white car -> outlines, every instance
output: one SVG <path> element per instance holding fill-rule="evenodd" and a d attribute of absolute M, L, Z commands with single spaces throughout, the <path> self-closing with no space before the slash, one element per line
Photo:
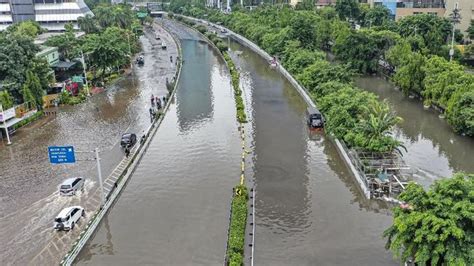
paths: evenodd
<path fill-rule="evenodd" d="M 85 216 L 85 212 L 83 207 L 79 206 L 71 206 L 73 207 L 68 207 L 63 209 L 56 217 L 54 220 L 54 229 L 59 231 L 60 230 L 65 230 L 67 231 L 72 230 L 81 217 Z"/>
<path fill-rule="evenodd" d="M 76 194 L 76 192 L 80 190 L 83 191 L 84 187 L 84 178 L 80 177 L 72 177 L 74 178 L 69 178 L 63 181 L 59 187 L 59 194 L 63 196 L 71 196 Z"/>
<path fill-rule="evenodd" d="M 161 48 L 164 50 L 167 49 L 166 43 L 163 41 L 161 44 Z"/>

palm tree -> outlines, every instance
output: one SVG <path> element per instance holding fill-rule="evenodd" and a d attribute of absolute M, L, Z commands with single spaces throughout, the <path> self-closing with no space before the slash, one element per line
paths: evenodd
<path fill-rule="evenodd" d="M 366 109 L 358 127 L 363 134 L 366 139 L 366 144 L 373 143 L 378 143 L 381 145 L 385 145 L 388 147 L 379 147 L 383 150 L 390 151 L 394 149 L 400 151 L 399 148 L 406 149 L 400 141 L 387 141 L 389 140 L 388 136 L 391 135 L 391 131 L 394 126 L 402 122 L 404 120 L 401 117 L 397 116 L 395 112 L 391 109 L 387 101 L 385 100 L 380 103 L 375 103 L 364 109 Z"/>
<path fill-rule="evenodd" d="M 96 22 L 93 16 L 89 14 L 86 14 L 86 16 L 78 18 L 78 24 L 81 30 L 85 32 L 86 33 L 93 33 L 97 32 L 98 28 L 97 27 Z"/>

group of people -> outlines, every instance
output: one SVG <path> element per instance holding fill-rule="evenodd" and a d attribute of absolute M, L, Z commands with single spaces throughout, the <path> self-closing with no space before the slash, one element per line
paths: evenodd
<path fill-rule="evenodd" d="M 150 115 L 152 122 L 155 117 L 158 110 L 162 109 L 166 104 L 167 99 L 166 96 L 160 97 L 155 97 L 152 93 L 151 98 L 151 106 L 149 109 Z"/>

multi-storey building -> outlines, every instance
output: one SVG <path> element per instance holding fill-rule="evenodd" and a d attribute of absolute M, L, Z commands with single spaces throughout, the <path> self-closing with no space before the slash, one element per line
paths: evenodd
<path fill-rule="evenodd" d="M 50 31 L 63 31 L 66 23 L 72 23 L 76 29 L 77 27 L 77 21 L 79 17 L 92 13 L 83 0 L 0 0 L 0 30 L 4 29 L 13 23 L 21 22 L 27 20 L 37 21 L 42 27 Z"/>

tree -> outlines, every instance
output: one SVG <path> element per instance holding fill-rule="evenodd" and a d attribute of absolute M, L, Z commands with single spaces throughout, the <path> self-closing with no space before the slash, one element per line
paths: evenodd
<path fill-rule="evenodd" d="M 377 68 L 379 52 L 376 45 L 375 40 L 371 35 L 366 32 L 360 31 L 351 31 L 346 38 L 338 38 L 333 48 L 334 54 L 335 52 L 337 58 L 349 63 L 352 67 L 362 73 L 368 73 L 375 72 Z"/>
<path fill-rule="evenodd" d="M 471 20 L 470 25 L 467 30 L 468 35 L 471 40 L 474 40 L 474 20 Z"/>
<path fill-rule="evenodd" d="M 66 59 L 70 60 L 74 59 L 77 55 L 79 42 L 75 37 L 74 33 L 71 31 L 66 31 L 66 32 L 60 35 L 53 36 L 48 39 L 45 43 L 45 45 L 53 47 L 57 47 L 62 59 Z"/>
<path fill-rule="evenodd" d="M 402 145 L 400 141 L 394 139 L 390 136 L 392 128 L 403 121 L 401 117 L 396 116 L 395 112 L 390 108 L 387 101 L 377 102 L 368 106 L 364 106 L 365 110 L 361 116 L 361 118 L 356 126 L 356 132 L 345 137 L 346 139 L 351 141 L 355 147 L 362 147 L 366 150 L 378 152 L 390 152 L 402 146 L 406 151 L 406 148 Z"/>
<path fill-rule="evenodd" d="M 323 60 L 316 60 L 315 62 L 304 69 L 301 73 L 296 76 L 299 81 L 309 90 L 315 93 L 315 95 L 320 96 L 322 95 L 322 91 L 319 88 L 320 85 L 330 81 L 336 82 L 347 83 L 351 82 L 353 76 L 353 72 L 346 65 L 332 64 L 327 61 Z"/>
<path fill-rule="evenodd" d="M 22 85 L 26 79 L 26 71 L 30 66 L 35 57 L 35 55 L 39 50 L 37 46 L 33 43 L 33 39 L 31 37 L 24 35 L 5 32 L 6 33 L 0 33 L 0 81 L 4 84 L 10 84 L 6 88 L 10 95 L 14 97 L 16 101 L 21 101 L 22 97 L 20 92 Z"/>
<path fill-rule="evenodd" d="M 315 18 L 316 18 L 312 13 L 305 11 L 301 11 L 298 16 L 294 16 L 291 20 L 290 25 L 290 38 L 294 39 L 299 40 L 303 48 L 313 48 L 318 45 L 314 42 L 317 41 L 315 26 L 317 22 Z"/>
<path fill-rule="evenodd" d="M 402 18 L 398 23 L 398 32 L 402 37 L 406 37 L 414 35 L 420 35 L 423 39 L 426 46 L 430 51 L 431 53 L 435 53 L 441 46 L 445 44 L 447 39 L 451 32 L 452 25 L 448 19 L 435 16 L 428 14 L 420 14 L 415 16 L 407 16 Z"/>
<path fill-rule="evenodd" d="M 14 100 L 12 96 L 7 92 L 9 91 L 0 91 L 0 104 L 2 105 L 3 109 L 8 109 L 12 107 L 13 107 Z"/>
<path fill-rule="evenodd" d="M 385 6 L 381 5 L 378 5 L 374 7 L 369 9 L 365 15 L 363 21 L 362 21 L 364 26 L 369 27 L 377 26 L 381 26 L 386 23 L 390 20 L 390 10 L 388 10 Z"/>
<path fill-rule="evenodd" d="M 406 203 L 393 209 L 394 216 L 393 223 L 384 233 L 384 237 L 388 237 L 386 248 L 390 250 L 403 261 L 413 258 L 418 265 L 474 265 L 474 259 L 474 228 L 473 224 L 474 210 L 474 175 L 470 174 L 457 173 L 451 178 L 437 180 L 426 192 L 421 185 L 411 182 L 398 198 Z"/>
<path fill-rule="evenodd" d="M 13 25 L 8 27 L 7 30 L 8 32 L 27 36 L 34 38 L 38 36 L 39 34 L 43 32 L 43 30 L 40 26 L 38 22 L 37 22 L 29 20 L 14 24 Z"/>
<path fill-rule="evenodd" d="M 357 0 L 337 0 L 335 8 L 341 20 L 342 19 L 354 19 L 358 18 L 360 11 L 359 4 Z"/>
<path fill-rule="evenodd" d="M 23 88 L 22 93 L 26 93 L 27 94 L 23 94 L 23 99 L 25 102 L 33 100 L 32 104 L 36 106 L 37 108 L 41 109 L 43 104 L 43 98 L 42 98 L 45 93 L 45 92 L 42 87 L 39 79 L 37 75 L 30 70 L 26 72 L 26 80 L 23 86 Z"/>
<path fill-rule="evenodd" d="M 97 28 L 96 22 L 93 16 L 89 14 L 86 14 L 86 16 L 78 18 L 78 24 L 81 30 L 85 32 L 86 33 L 96 33 L 98 30 L 98 26 Z"/>
<path fill-rule="evenodd" d="M 132 34 L 129 32 L 116 27 L 111 27 L 99 34 L 91 34 L 87 35 L 83 46 L 84 52 L 88 54 L 89 64 L 93 67 L 101 70 L 102 80 L 108 67 L 111 68 L 118 67 L 128 62 L 130 55 L 128 49 L 128 40 Z"/>

